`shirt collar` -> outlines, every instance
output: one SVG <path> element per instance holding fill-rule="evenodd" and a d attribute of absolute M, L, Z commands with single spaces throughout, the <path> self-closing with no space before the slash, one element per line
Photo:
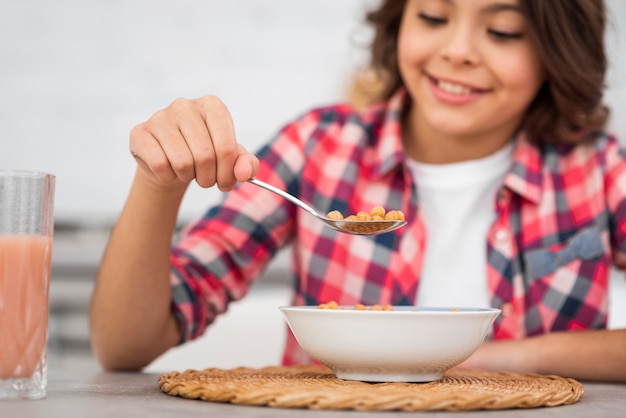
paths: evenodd
<path fill-rule="evenodd" d="M 381 110 L 385 113 L 381 127 L 377 146 L 374 150 L 371 163 L 371 174 L 375 177 L 382 177 L 398 167 L 405 162 L 405 156 L 402 138 L 402 115 L 410 99 L 405 89 L 401 87 L 386 103 L 386 107 Z M 504 180 L 504 185 L 527 200 L 536 203 L 540 202 L 542 181 L 541 164 L 542 158 L 539 148 L 529 142 L 525 131 L 521 129 L 515 138 L 516 146 L 513 156 L 512 166 Z"/>
<path fill-rule="evenodd" d="M 538 204 L 541 196 L 542 172 L 541 173 L 542 161 L 541 152 L 537 146 L 529 142 L 525 131 L 520 131 L 515 139 L 516 143 L 516 147 L 514 152 L 512 166 L 504 180 L 504 185 L 514 192 L 533 203 Z"/>
<path fill-rule="evenodd" d="M 378 111 L 384 111 L 383 121 L 379 131 L 377 144 L 371 157 L 371 173 L 373 177 L 383 177 L 390 172 L 402 164 L 405 160 L 404 148 L 402 138 L 402 118 L 403 112 L 408 103 L 408 95 L 402 87 L 386 102 L 386 106 Z"/>

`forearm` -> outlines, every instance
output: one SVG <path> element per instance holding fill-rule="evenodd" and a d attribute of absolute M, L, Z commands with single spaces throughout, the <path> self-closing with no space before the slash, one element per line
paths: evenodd
<path fill-rule="evenodd" d="M 486 343 L 466 362 L 461 366 L 471 368 L 477 368 L 494 371 L 509 371 L 523 373 L 530 373 L 553 374 L 584 380 L 599 381 L 615 381 L 626 382 L 626 330 L 587 330 L 581 331 L 557 332 L 529 338 L 518 341 L 499 341 Z"/>
<path fill-rule="evenodd" d="M 110 239 L 102 260 L 93 295 L 90 316 L 92 344 L 95 354 L 106 369 L 138 369 L 146 365 L 163 352 L 177 343 L 179 337 L 176 323 L 170 311 L 169 253 L 179 207 L 185 188 L 181 187 L 167 193 L 153 186 L 138 173 L 133 183 L 127 202 L 111 234 Z"/>

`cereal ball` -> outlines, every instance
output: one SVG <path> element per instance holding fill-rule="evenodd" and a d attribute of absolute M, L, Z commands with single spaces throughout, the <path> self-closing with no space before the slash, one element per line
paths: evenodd
<path fill-rule="evenodd" d="M 379 216 L 378 217 L 384 218 L 385 214 L 385 209 L 381 206 L 375 206 L 370 210 L 370 214 L 372 218 Z"/>
<path fill-rule="evenodd" d="M 355 215 L 350 215 L 346 217 L 345 220 L 354 221 L 358 220 L 357 216 Z"/>
<path fill-rule="evenodd" d="M 336 309 L 338 308 L 338 304 L 334 301 L 330 301 L 330 302 L 318 305 L 318 309 Z"/>
<path fill-rule="evenodd" d="M 333 210 L 327 214 L 327 218 L 337 220 L 343 220 L 344 218 L 342 213 L 337 210 Z"/>
<path fill-rule="evenodd" d="M 364 211 L 359 211 L 356 216 L 359 221 L 367 221 L 371 220 L 371 218 L 370 214 Z"/>
<path fill-rule="evenodd" d="M 366 310 L 366 309 L 365 305 L 361 304 L 356 304 L 354 308 L 356 310 Z"/>
<path fill-rule="evenodd" d="M 390 210 L 385 216 L 385 220 L 399 220 L 404 221 L 405 217 L 403 212 L 398 210 Z"/>
<path fill-rule="evenodd" d="M 373 215 L 371 218 L 371 220 L 384 220 L 384 217 L 379 215 Z"/>

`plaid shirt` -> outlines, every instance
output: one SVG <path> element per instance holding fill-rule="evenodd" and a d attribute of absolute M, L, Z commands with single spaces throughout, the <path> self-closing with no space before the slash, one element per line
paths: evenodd
<path fill-rule="evenodd" d="M 394 232 L 373 237 L 348 235 L 336 232 L 287 201 L 246 182 L 225 196 L 225 200 L 183 231 L 172 252 L 172 307 L 180 323 L 183 341 L 200 336 L 217 315 L 225 311 L 229 302 L 242 298 L 276 252 L 287 245 L 292 245 L 293 304 L 312 305 L 333 300 L 345 305 L 364 304 L 411 305 L 415 303 L 427 234 L 419 213 L 416 186 L 407 167 L 402 147 L 400 118 L 408 96 L 402 90 L 387 102 L 358 113 L 347 104 L 313 110 L 285 127 L 260 153 L 261 167 L 257 177 L 286 190 L 325 213 L 335 209 L 347 215 L 379 205 L 404 211 L 409 225 Z M 607 324 L 608 280 L 611 263 L 621 268 L 626 267 L 626 160 L 615 138 L 606 134 L 593 143 L 575 146 L 532 146 L 521 132 L 517 138 L 513 164 L 493 205 L 497 216 L 486 237 L 487 282 L 492 306 L 503 309 L 493 328 L 494 339 L 517 339 L 550 331 L 605 328 Z M 310 361 L 289 332 L 283 363 L 292 364 Z"/>

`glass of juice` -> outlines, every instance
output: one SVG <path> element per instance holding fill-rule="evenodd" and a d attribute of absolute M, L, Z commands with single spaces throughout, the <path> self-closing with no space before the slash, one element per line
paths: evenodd
<path fill-rule="evenodd" d="M 0 170 L 0 399 L 40 399 L 46 397 L 47 381 L 47 348 L 49 288 L 52 253 L 53 215 L 55 176 L 40 172 Z"/>

